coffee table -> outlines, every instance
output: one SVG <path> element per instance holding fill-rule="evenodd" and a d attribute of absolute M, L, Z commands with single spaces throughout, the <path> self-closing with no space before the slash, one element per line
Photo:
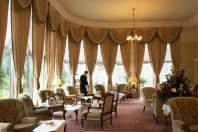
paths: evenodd
<path fill-rule="evenodd" d="M 93 96 L 85 96 L 81 97 L 81 103 L 82 105 L 84 101 L 84 103 L 90 102 L 90 104 L 93 103 Z"/>
<path fill-rule="evenodd" d="M 75 112 L 76 116 L 76 125 L 77 123 L 78 115 L 80 115 L 82 110 L 82 105 L 76 104 L 72 105 L 64 105 L 64 110 L 65 108 L 66 113 L 69 112 Z"/>
<path fill-rule="evenodd" d="M 48 121 L 44 121 L 43 123 L 33 130 L 33 132 L 53 132 L 51 131 L 56 132 L 65 132 L 66 127 L 66 123 L 65 120 L 46 120 Z"/>

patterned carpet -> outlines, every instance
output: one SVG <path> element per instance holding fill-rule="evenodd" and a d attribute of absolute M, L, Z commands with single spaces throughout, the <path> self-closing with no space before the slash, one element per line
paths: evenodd
<path fill-rule="evenodd" d="M 116 118 L 113 112 L 113 122 L 112 126 L 110 123 L 110 119 L 104 122 L 104 127 L 103 131 L 101 129 L 100 122 L 86 121 L 84 122 L 84 126 L 82 129 L 80 119 L 78 119 L 78 123 L 76 126 L 75 118 L 75 114 L 73 113 L 69 113 L 68 112 L 66 121 L 67 123 L 67 127 L 66 131 L 68 132 L 171 132 L 172 130 L 170 118 L 168 120 L 168 125 L 166 128 L 165 123 L 165 119 L 163 118 L 159 119 L 159 123 L 157 125 L 153 119 L 152 113 L 151 109 L 146 109 L 145 113 L 142 111 L 143 105 L 142 101 L 140 100 L 132 99 L 128 99 L 128 100 L 121 102 L 119 102 L 118 107 L 118 117 Z M 53 115 L 53 119 L 63 119 L 62 117 L 62 113 L 56 113 Z"/>

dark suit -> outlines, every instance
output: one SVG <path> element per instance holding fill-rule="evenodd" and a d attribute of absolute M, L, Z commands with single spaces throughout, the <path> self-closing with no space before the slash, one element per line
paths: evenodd
<path fill-rule="evenodd" d="M 87 95 L 87 90 L 86 85 L 88 85 L 87 76 L 83 74 L 83 75 L 80 76 L 80 92 L 84 94 L 86 97 Z"/>

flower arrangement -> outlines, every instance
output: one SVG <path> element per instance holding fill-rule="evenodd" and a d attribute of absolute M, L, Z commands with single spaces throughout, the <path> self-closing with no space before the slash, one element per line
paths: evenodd
<path fill-rule="evenodd" d="M 160 84 L 158 91 L 157 89 L 157 94 L 159 98 L 160 98 L 162 102 L 164 102 L 168 99 L 172 97 L 185 96 L 192 96 L 192 94 L 191 89 L 190 91 L 191 85 L 190 80 L 187 79 L 184 74 L 184 70 L 180 68 L 176 69 L 172 69 L 170 74 L 166 76 L 167 81 Z"/>

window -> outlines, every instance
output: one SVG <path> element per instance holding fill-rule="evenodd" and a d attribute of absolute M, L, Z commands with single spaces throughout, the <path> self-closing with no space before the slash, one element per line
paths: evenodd
<path fill-rule="evenodd" d="M 142 69 L 142 70 L 141 74 L 140 79 L 142 79 L 146 80 L 146 84 L 145 82 L 144 86 L 151 86 L 151 87 L 155 85 L 155 79 L 156 81 L 155 76 L 153 70 L 153 69 L 150 62 L 148 49 L 147 44 L 145 47 L 144 62 Z M 160 74 L 160 83 L 166 80 L 165 75 L 168 75 L 166 74 L 170 73 L 172 65 L 171 54 L 170 48 L 170 44 L 167 44 L 166 54 L 165 56 L 165 60 L 162 68 Z"/>
<path fill-rule="evenodd" d="M 10 2 L 9 4 L 8 16 L 7 25 L 7 29 L 5 42 L 5 46 L 3 51 L 2 62 L 0 72 L 0 98 L 5 98 L 14 97 L 14 92 L 10 92 L 13 90 L 14 86 L 14 78 L 15 76 L 14 67 L 12 53 L 12 46 L 11 29 L 11 17 Z"/>
<path fill-rule="evenodd" d="M 0 98 L 6 98 L 10 97 L 10 89 L 11 91 L 10 87 L 11 88 L 10 84 L 11 80 L 10 76 L 11 74 L 11 51 L 9 50 L 4 49 L 3 56 L 2 65 L 0 71 Z"/>
<path fill-rule="evenodd" d="M 127 83 L 127 77 L 122 61 L 120 49 L 120 44 L 118 47 L 117 53 L 116 62 L 112 76 L 112 82 L 114 86 L 117 84 Z"/>
<path fill-rule="evenodd" d="M 33 71 L 32 56 L 32 14 L 31 12 L 30 21 L 29 33 L 28 40 L 27 50 L 26 54 L 24 66 L 24 71 L 22 77 L 22 83 L 23 93 L 28 94 L 31 98 L 33 95 L 33 88 L 32 90 L 33 82 Z"/>
<path fill-rule="evenodd" d="M 170 48 L 170 44 L 167 44 L 166 55 L 165 56 L 165 60 L 163 66 L 161 70 L 160 77 L 160 83 L 166 81 L 166 75 L 170 73 L 171 73 L 172 63 L 171 53 Z"/>
<path fill-rule="evenodd" d="M 69 61 L 69 57 L 68 42 L 68 36 L 66 40 L 66 45 L 64 58 L 63 62 L 64 60 L 63 64 L 62 75 L 61 76 L 62 84 L 67 85 L 69 85 L 73 83 L 71 82 L 72 80 L 70 76 L 70 70 Z"/>
<path fill-rule="evenodd" d="M 76 74 L 75 79 L 76 81 L 76 85 L 79 86 L 80 84 L 80 77 L 84 72 L 84 71 L 88 69 L 86 69 L 85 58 L 84 48 L 83 45 L 84 45 L 83 41 L 81 41 L 81 45 L 80 49 L 79 60 Z"/>
<path fill-rule="evenodd" d="M 98 45 L 97 59 L 95 67 L 93 74 L 93 85 L 100 84 L 105 85 L 103 86 L 107 86 L 107 80 L 108 78 L 103 64 L 102 59 L 100 48 L 100 45 Z"/>
<path fill-rule="evenodd" d="M 144 61 L 142 66 L 142 70 L 140 76 L 140 82 L 143 80 L 145 80 L 145 83 L 143 84 L 139 84 L 142 86 L 149 87 L 150 85 L 150 87 L 154 86 L 155 77 L 150 61 L 148 49 L 147 43 L 145 46 L 144 59 Z"/>

